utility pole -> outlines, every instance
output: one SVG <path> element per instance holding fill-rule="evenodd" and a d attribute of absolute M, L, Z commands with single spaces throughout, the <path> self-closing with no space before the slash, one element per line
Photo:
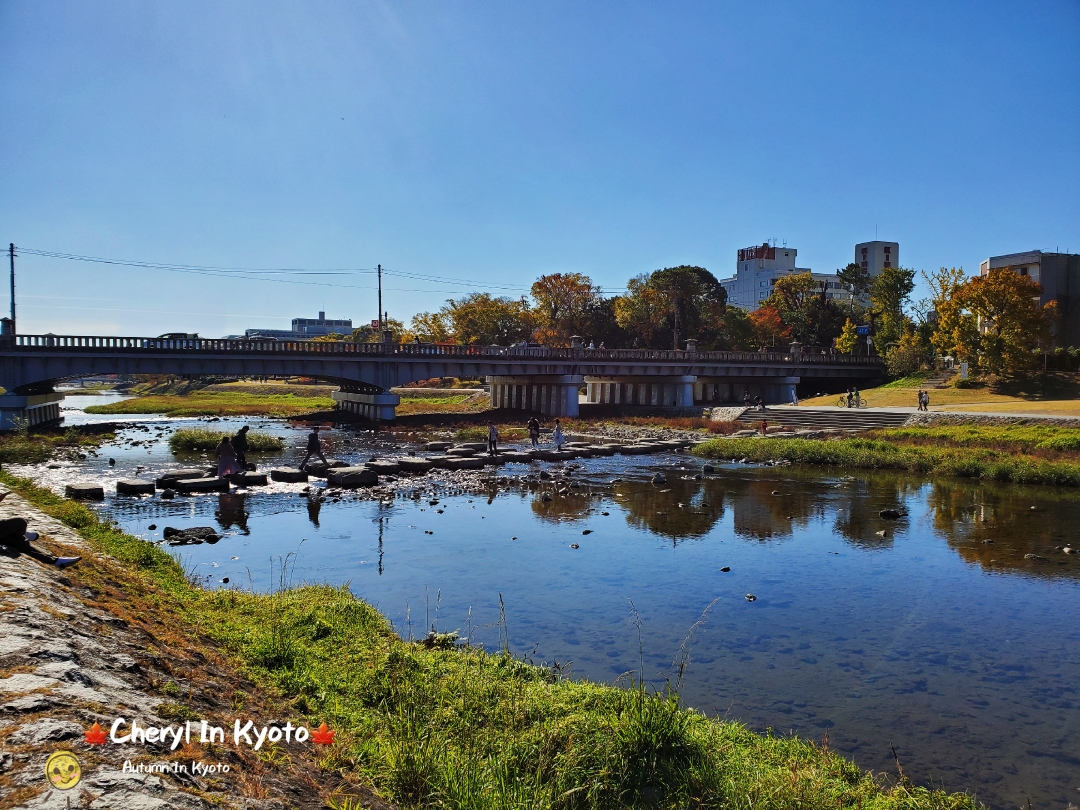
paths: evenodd
<path fill-rule="evenodd" d="M 382 340 L 382 265 L 379 265 L 379 340 Z M 12 301 L 14 301 L 15 297 L 12 297 Z M 13 308 L 15 306 L 13 302 L 12 304 Z"/>
<path fill-rule="evenodd" d="M 16 333 L 15 326 L 16 322 L 15 283 L 15 265 L 14 261 L 15 255 L 15 247 L 13 243 L 9 243 L 10 273 L 10 293 L 11 297 L 10 306 L 10 312 L 12 335 Z"/>

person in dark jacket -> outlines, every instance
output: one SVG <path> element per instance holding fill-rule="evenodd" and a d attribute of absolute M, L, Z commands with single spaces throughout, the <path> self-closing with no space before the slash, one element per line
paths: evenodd
<path fill-rule="evenodd" d="M 329 466 L 329 463 L 323 454 L 321 442 L 319 434 L 319 426 L 315 425 L 308 437 L 307 446 L 307 453 L 303 461 L 300 465 L 299 469 L 304 470 L 308 462 L 313 456 L 317 456 L 325 466 Z"/>
<path fill-rule="evenodd" d="M 42 563 L 62 569 L 79 562 L 82 557 L 58 557 L 34 545 L 39 535 L 35 532 L 26 532 L 27 522 L 21 518 L 9 518 L 0 521 L 0 553 L 15 557 L 24 554 Z M 3 493 L 0 498 L 4 497 L 9 493 Z"/>
<path fill-rule="evenodd" d="M 234 435 L 231 441 L 235 454 L 237 467 L 238 466 L 241 472 L 247 470 L 246 453 L 248 449 L 248 445 L 247 434 L 249 430 L 249 426 L 245 425 Z"/>

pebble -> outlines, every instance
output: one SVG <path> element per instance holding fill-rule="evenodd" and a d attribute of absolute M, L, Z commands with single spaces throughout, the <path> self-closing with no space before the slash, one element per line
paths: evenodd
<path fill-rule="evenodd" d="M 730 567 L 726 566 L 720 568 L 721 573 L 722 572 L 730 572 Z"/>
<path fill-rule="evenodd" d="M 879 515 L 882 519 L 897 520 L 903 516 L 903 513 L 896 509 L 889 508 L 889 509 L 880 510 Z"/>
<path fill-rule="evenodd" d="M 156 524 L 149 524 L 148 529 L 149 530 L 151 531 L 156 530 L 157 526 Z"/>
<path fill-rule="evenodd" d="M 609 512 L 605 511 L 600 514 L 603 516 L 609 516 L 610 514 Z"/>
<path fill-rule="evenodd" d="M 748 593 L 745 597 L 748 602 L 755 602 L 757 597 L 753 594 L 752 593 Z"/>
<path fill-rule="evenodd" d="M 779 490 L 774 490 L 770 493 L 774 496 L 778 496 L 782 494 Z"/>
<path fill-rule="evenodd" d="M 993 539 L 985 539 L 981 542 L 984 544 L 991 544 L 995 542 Z"/>
<path fill-rule="evenodd" d="M 877 532 L 876 531 L 875 535 L 883 538 L 886 537 L 886 530 L 882 530 Z"/>
<path fill-rule="evenodd" d="M 570 548 L 574 549 L 578 549 L 580 548 L 579 544 L 575 543 L 571 543 L 573 544 L 570 544 Z"/>
<path fill-rule="evenodd" d="M 582 531 L 582 535 L 586 535 L 591 534 L 593 530 L 587 529 Z"/>
<path fill-rule="evenodd" d="M 1076 553 L 1074 549 L 1070 547 L 1066 547 L 1062 549 L 1062 551 L 1067 554 L 1071 554 Z"/>
<path fill-rule="evenodd" d="M 224 577 L 219 581 L 223 584 L 227 584 L 231 581 L 229 577 Z"/>
<path fill-rule="evenodd" d="M 666 484 L 667 480 L 665 476 L 659 473 L 658 473 L 653 476 L 652 481 L 653 484 Z"/>

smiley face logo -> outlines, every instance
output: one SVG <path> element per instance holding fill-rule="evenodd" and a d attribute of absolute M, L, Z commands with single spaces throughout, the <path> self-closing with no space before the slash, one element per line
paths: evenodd
<path fill-rule="evenodd" d="M 75 755 L 68 751 L 57 751 L 50 755 L 46 762 L 45 771 L 47 778 L 56 789 L 66 790 L 75 787 L 81 779 L 81 767 L 79 761 Z"/>

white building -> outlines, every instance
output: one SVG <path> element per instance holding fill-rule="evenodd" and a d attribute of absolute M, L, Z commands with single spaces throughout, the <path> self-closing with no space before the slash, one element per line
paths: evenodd
<path fill-rule="evenodd" d="M 899 245 L 895 242 L 873 241 L 855 245 L 855 262 L 872 278 L 876 277 L 884 268 L 895 267 L 900 267 L 899 252 Z"/>
<path fill-rule="evenodd" d="M 770 246 L 767 242 L 762 245 L 738 250 L 736 276 L 719 281 L 728 294 L 727 303 L 749 311 L 757 310 L 770 295 L 777 279 L 785 276 L 810 272 L 815 282 L 826 284 L 826 294 L 828 298 L 846 302 L 850 297 L 840 284 L 835 274 L 814 273 L 808 268 L 795 267 L 797 252 L 796 248 Z"/>

